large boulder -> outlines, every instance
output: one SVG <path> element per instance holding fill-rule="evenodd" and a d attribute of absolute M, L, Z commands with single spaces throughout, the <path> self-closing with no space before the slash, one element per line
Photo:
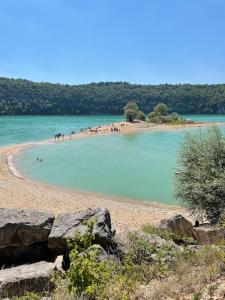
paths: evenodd
<path fill-rule="evenodd" d="M 83 236 L 88 230 L 88 223 L 93 220 L 94 224 L 92 233 L 94 237 L 94 243 L 100 245 L 107 250 L 111 245 L 113 234 L 111 228 L 111 221 L 110 214 L 108 210 L 104 208 L 98 208 L 92 209 L 90 208 L 83 212 L 60 214 L 56 217 L 48 240 L 48 246 L 51 251 L 56 255 L 63 254 L 67 252 L 68 248 L 67 244 L 69 239 L 73 239 L 76 231 L 79 231 Z"/>
<path fill-rule="evenodd" d="M 194 233 L 195 237 L 199 244 L 210 244 L 215 243 L 223 239 L 225 239 L 225 228 L 222 227 L 217 225 L 207 224 L 202 224 L 197 227 L 194 227 Z"/>
<path fill-rule="evenodd" d="M 194 237 L 193 227 L 191 222 L 186 219 L 180 214 L 176 214 L 170 218 L 161 220 L 159 224 L 155 227 L 160 230 L 163 230 L 171 232 L 175 234 L 190 237 Z"/>
<path fill-rule="evenodd" d="M 49 279 L 53 273 L 56 267 L 55 263 L 45 262 L 42 261 L 40 262 L 28 265 L 23 265 L 6 269 L 0 270 L 0 299 L 8 297 L 10 298 L 14 296 L 22 296 L 25 292 L 29 292 L 39 293 L 45 290 L 49 291 L 53 286 Z"/>
<path fill-rule="evenodd" d="M 47 244 L 48 239 L 54 219 L 54 215 L 50 213 L 40 212 L 32 210 L 10 209 L 5 208 L 1 208 L 0 211 L 0 266 L 6 265 L 23 263 L 45 259 L 48 251 Z"/>
<path fill-rule="evenodd" d="M 10 246 L 28 246 L 37 243 L 46 242 L 50 233 L 53 223 L 54 219 L 54 215 L 50 213 L 40 212 L 33 210 L 24 210 L 14 209 L 0 208 L 0 248 L 4 248 Z"/>

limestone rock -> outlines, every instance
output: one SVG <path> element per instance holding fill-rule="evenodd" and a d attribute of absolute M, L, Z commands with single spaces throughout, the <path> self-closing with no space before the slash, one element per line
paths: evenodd
<path fill-rule="evenodd" d="M 96 256 L 96 260 L 99 262 L 109 259 L 107 258 L 109 257 L 106 251 L 101 246 L 97 244 L 94 244 L 91 246 L 85 251 L 81 253 L 80 252 L 80 256 L 82 256 L 86 253 L 89 253 L 90 255 L 94 255 Z"/>
<path fill-rule="evenodd" d="M 190 237 L 194 237 L 193 227 L 191 223 L 181 215 L 180 214 L 176 214 L 170 218 L 161 220 L 157 227 L 157 228 L 161 230 L 165 230 L 176 234 L 185 236 Z"/>
<path fill-rule="evenodd" d="M 166 240 L 162 238 L 156 234 L 148 234 L 143 232 L 137 231 L 125 231 L 120 233 L 115 236 L 114 241 L 117 246 L 115 255 L 119 256 L 123 256 L 128 253 L 128 251 L 131 245 L 131 242 L 129 236 L 133 234 L 138 238 L 140 238 L 146 241 L 151 245 L 157 248 L 159 248 L 166 245 L 177 250 L 180 248 L 171 240 Z"/>
<path fill-rule="evenodd" d="M 104 208 L 98 208 L 92 209 L 90 208 L 83 212 L 72 213 L 64 214 L 59 214 L 55 219 L 48 241 L 48 246 L 51 251 L 55 254 L 62 254 L 67 251 L 67 240 L 73 238 L 76 231 L 78 231 L 83 235 L 88 231 L 87 222 L 92 220 L 94 221 L 93 232 L 95 239 L 94 243 L 98 244 L 105 248 L 107 248 L 109 245 L 113 235 L 111 229 L 111 220 L 110 215 L 108 210 Z"/>
<path fill-rule="evenodd" d="M 48 237 L 49 236 L 54 219 L 54 215 L 50 213 L 47 213 L 30 210 L 13 209 L 1 208 L 0 211 L 0 266 L 3 267 L 9 265 L 17 265 L 23 263 L 27 263 L 47 259 L 49 252 L 47 245 Z"/>
<path fill-rule="evenodd" d="M 3 298 L 23 295 L 25 292 L 30 291 L 37 293 L 43 292 L 43 290 L 47 289 L 51 290 L 52 286 L 49 280 L 50 275 L 54 272 L 55 268 L 55 263 L 43 262 L 44 261 L 28 265 L 23 265 L 18 267 L 14 267 L 6 269 L 0 270 L 0 298 Z"/>
<path fill-rule="evenodd" d="M 28 246 L 37 243 L 46 242 L 50 233 L 51 228 L 54 220 L 54 215 L 50 213 L 40 212 L 33 210 L 26 210 L 14 209 L 0 208 L 0 248 L 4 248 L 10 246 Z"/>
<path fill-rule="evenodd" d="M 208 244 L 215 243 L 225 238 L 225 228 L 221 227 L 217 225 L 207 224 L 202 224 L 197 227 L 194 227 L 194 231 L 195 237 L 199 244 Z"/>

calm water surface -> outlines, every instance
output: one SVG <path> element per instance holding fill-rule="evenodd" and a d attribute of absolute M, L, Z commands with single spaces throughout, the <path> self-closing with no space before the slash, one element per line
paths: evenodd
<path fill-rule="evenodd" d="M 184 133 L 184 129 L 179 131 L 161 132 L 146 132 L 137 134 L 98 136 L 56 144 L 42 145 L 28 150 L 16 158 L 16 163 L 21 171 L 29 178 L 39 180 L 43 182 L 60 185 L 66 187 L 112 195 L 127 197 L 135 199 L 154 201 L 173 204 L 177 203 L 173 196 L 173 184 L 176 168 L 176 158 L 179 145 Z M 74 128 L 85 127 L 96 124 L 110 123 L 121 119 L 121 117 L 99 117 L 51 117 L 47 120 L 43 117 L 42 122 L 43 123 L 35 126 L 42 129 L 42 134 L 47 136 L 51 128 L 52 132 L 57 128 L 65 128 L 65 130 Z M 198 121 L 206 121 L 225 122 L 225 116 L 189 116 L 184 117 Z M 36 163 L 37 156 L 43 158 L 43 163 Z M 32 139 L 39 139 L 41 136 L 37 135 Z M 54 126 L 50 126 L 52 120 Z M 32 136 L 29 128 L 29 135 Z M 59 119 L 61 123 L 58 124 Z"/>
<path fill-rule="evenodd" d="M 0 117 L 0 146 L 15 144 L 46 139 L 52 138 L 55 134 L 59 132 L 67 134 L 72 131 L 78 132 L 81 128 L 85 128 L 91 126 L 95 126 L 104 124 L 108 124 L 114 122 L 123 120 L 122 116 L 102 116 L 8 116 Z"/>

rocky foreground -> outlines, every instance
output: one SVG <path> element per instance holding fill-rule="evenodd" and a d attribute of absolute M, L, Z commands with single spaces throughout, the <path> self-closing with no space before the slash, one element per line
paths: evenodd
<path fill-rule="evenodd" d="M 94 221 L 92 231 L 94 239 L 91 247 L 99 250 L 99 260 L 113 259 L 122 260 L 129 248 L 129 244 L 128 231 L 117 234 L 112 228 L 110 214 L 107 209 L 103 208 L 88 209 L 81 212 L 55 215 L 51 213 L 41 212 L 33 210 L 24 210 L 1 208 L 0 213 L 0 299 L 23 295 L 27 291 L 39 293 L 46 289 L 49 291 L 53 288 L 53 284 L 50 279 L 56 270 L 63 272 L 70 266 L 69 255 L 70 248 L 67 240 L 73 240 L 76 231 L 83 237 L 87 233 L 89 221 Z M 195 240 L 197 245 L 191 247 L 196 250 L 203 244 L 207 244 L 214 243 L 225 238 L 225 228 L 206 224 L 195 227 L 181 215 L 178 214 L 170 218 L 162 220 L 156 227 L 156 230 L 168 232 Z M 149 244 L 158 248 L 167 245 L 177 251 L 181 248 L 179 238 L 177 243 L 171 240 L 165 239 L 155 233 L 149 234 L 137 232 L 138 236 L 145 240 Z"/>

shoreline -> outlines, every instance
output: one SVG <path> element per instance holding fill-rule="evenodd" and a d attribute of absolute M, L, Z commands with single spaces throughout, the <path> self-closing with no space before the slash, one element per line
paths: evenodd
<path fill-rule="evenodd" d="M 30 180 L 21 174 L 12 160 L 15 156 L 29 148 L 42 144 L 51 143 L 55 143 L 54 139 L 50 139 L 36 142 L 13 145 L 0 148 L 0 207 L 17 208 L 26 208 L 37 209 L 43 211 L 51 211 L 57 214 L 63 212 L 72 212 L 86 209 L 90 207 L 95 207 L 99 206 L 108 208 L 111 213 L 113 222 L 117 231 L 127 228 L 135 229 L 140 228 L 143 224 L 150 223 L 154 224 L 163 218 L 169 217 L 175 213 L 181 213 L 190 219 L 190 217 L 187 212 L 183 207 L 155 202 L 136 200 L 120 197 L 106 195 L 61 187 Z M 168 125 L 162 124 L 156 125 L 144 126 L 143 122 L 131 124 L 121 126 L 122 123 L 126 124 L 126 122 L 120 122 L 113 125 L 116 127 L 120 126 L 120 133 L 123 134 L 130 134 L 145 131 L 174 131 L 187 128 L 192 128 L 207 127 L 215 125 L 225 125 L 225 123 L 215 123 L 211 122 L 203 123 L 196 123 L 173 125 Z M 82 132 L 73 136 L 71 140 L 99 135 L 114 134 L 109 129 L 112 125 L 98 126 L 99 132 Z M 65 136 L 61 142 L 70 141 L 70 136 Z"/>

